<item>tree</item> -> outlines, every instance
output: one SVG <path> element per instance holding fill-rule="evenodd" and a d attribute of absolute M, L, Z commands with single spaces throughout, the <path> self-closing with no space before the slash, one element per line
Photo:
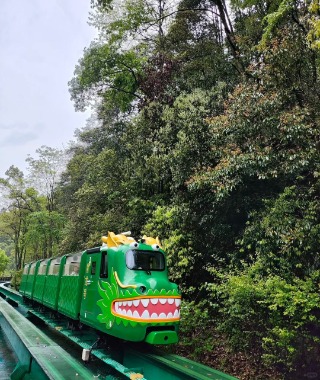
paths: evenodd
<path fill-rule="evenodd" d="M 39 156 L 37 159 L 30 156 L 25 160 L 28 164 L 28 170 L 29 172 L 28 179 L 34 188 L 38 190 L 39 194 L 46 196 L 46 209 L 50 212 L 55 210 L 55 191 L 60 179 L 62 173 L 66 167 L 67 157 L 65 151 L 45 146 L 43 146 L 35 151 Z"/>
<path fill-rule="evenodd" d="M 6 202 L 6 207 L 2 209 L 0 216 L 0 232 L 12 240 L 14 245 L 14 250 L 15 266 L 18 271 L 23 266 L 26 254 L 26 244 L 25 237 L 27 230 L 27 218 L 30 213 L 41 208 L 37 192 L 32 188 L 27 188 L 25 182 L 23 173 L 18 168 L 11 166 L 6 172 L 6 178 L 1 178 L 0 181 L 2 195 Z"/>

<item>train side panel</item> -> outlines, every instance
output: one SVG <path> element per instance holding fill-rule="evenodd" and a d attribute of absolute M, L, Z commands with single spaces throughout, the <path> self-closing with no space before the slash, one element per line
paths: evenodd
<path fill-rule="evenodd" d="M 61 280 L 61 276 L 64 266 L 66 259 L 65 255 L 64 257 L 59 257 L 51 260 L 48 269 L 44 288 L 43 297 L 42 303 L 52 309 L 57 310 L 58 304 L 58 299 L 60 287 Z"/>
<path fill-rule="evenodd" d="M 85 269 L 85 279 L 83 287 L 80 317 L 81 322 L 104 332 L 109 332 L 105 325 L 98 322 L 98 315 L 101 314 L 101 310 L 97 303 L 101 299 L 98 288 L 100 279 L 102 278 L 106 281 L 108 281 L 108 264 L 107 252 L 100 252 L 100 249 L 85 251 L 84 260 L 86 264 Z"/>
<path fill-rule="evenodd" d="M 22 276 L 21 280 L 20 289 L 19 288 L 20 293 L 24 295 L 25 290 L 28 276 L 29 270 L 31 264 L 29 263 L 27 264 L 25 264 L 24 267 Z"/>
<path fill-rule="evenodd" d="M 45 286 L 47 270 L 48 268 L 48 264 L 50 263 L 50 259 L 45 259 L 47 260 L 41 260 L 35 280 L 35 284 L 33 294 L 33 299 L 37 301 L 38 302 L 42 303 L 43 298 L 43 294 Z"/>
<path fill-rule="evenodd" d="M 59 295 L 58 300 L 58 311 L 63 314 L 73 319 L 77 319 L 79 318 L 81 299 L 82 294 L 84 277 L 85 267 L 85 263 L 82 259 L 83 254 L 82 252 L 77 254 L 67 256 L 62 275 L 61 276 L 61 282 Z"/>
<path fill-rule="evenodd" d="M 29 298 L 32 299 L 34 288 L 35 280 L 40 261 L 37 261 L 32 263 L 29 269 L 29 273 L 28 276 L 26 283 L 24 295 Z"/>

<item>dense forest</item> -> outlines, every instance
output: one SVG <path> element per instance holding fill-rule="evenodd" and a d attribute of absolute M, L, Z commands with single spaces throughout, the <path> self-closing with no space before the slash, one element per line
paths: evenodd
<path fill-rule="evenodd" d="M 118 233 L 129 229 L 136 238 L 145 234 L 159 236 L 167 253 L 171 279 L 179 284 L 183 294 L 181 341 L 173 350 L 243 379 L 299 379 L 320 377 L 320 159 L 320 0 L 229 0 L 91 0 L 90 25 L 98 30 L 98 36 L 84 52 L 69 83 L 70 93 L 76 110 L 92 109 L 92 115 L 85 127 L 76 131 L 75 140 L 65 152 L 44 146 L 37 150 L 37 157 L 28 157 L 28 174 L 12 166 L 0 181 L 2 200 L 0 219 L 0 270 L 20 270 L 24 262 L 100 245 L 102 236 L 109 230 Z"/>

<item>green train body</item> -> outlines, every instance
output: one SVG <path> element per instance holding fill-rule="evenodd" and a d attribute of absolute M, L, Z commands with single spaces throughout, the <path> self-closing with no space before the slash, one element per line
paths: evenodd
<path fill-rule="evenodd" d="M 151 238 L 146 238 L 138 242 L 123 235 L 109 234 L 108 238 L 104 237 L 107 244 L 75 254 L 68 254 L 61 257 L 41 260 L 25 265 L 21 283 L 20 291 L 25 298 L 35 301 L 73 320 L 115 337 L 130 341 L 145 341 L 151 344 L 168 344 L 177 342 L 180 316 L 180 309 L 181 297 L 177 285 L 169 281 L 166 263 L 165 253 L 157 243 L 153 244 L 156 240 Z"/>

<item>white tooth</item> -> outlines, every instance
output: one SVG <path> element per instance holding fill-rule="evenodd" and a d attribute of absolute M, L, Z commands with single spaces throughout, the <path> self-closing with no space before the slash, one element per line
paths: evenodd
<path fill-rule="evenodd" d="M 170 298 L 169 297 L 168 302 L 170 305 L 173 304 L 175 299 L 174 298 Z"/>
<path fill-rule="evenodd" d="M 154 306 L 155 305 L 158 303 L 158 298 L 151 298 L 151 302 Z"/>
<path fill-rule="evenodd" d="M 160 298 L 159 300 L 162 305 L 166 304 L 167 300 L 166 298 Z"/>
<path fill-rule="evenodd" d="M 167 316 L 167 318 L 171 318 L 169 319 L 173 318 L 173 315 L 170 311 Z"/>
<path fill-rule="evenodd" d="M 121 310 L 121 315 L 126 316 L 127 314 L 125 309 Z"/>
<path fill-rule="evenodd" d="M 133 313 L 133 317 L 136 318 L 140 318 L 140 317 L 139 313 L 135 310 Z"/>
<path fill-rule="evenodd" d="M 179 317 L 179 313 L 177 309 L 176 309 L 174 313 L 174 318 L 178 318 Z"/>
<path fill-rule="evenodd" d="M 123 306 L 127 306 L 127 301 L 123 301 Z"/>
<path fill-rule="evenodd" d="M 119 308 L 119 304 L 117 301 L 115 304 L 115 310 L 118 314 Z"/>
<path fill-rule="evenodd" d="M 122 302 L 121 301 L 117 303 L 119 304 L 117 305 L 122 306 Z"/>
<path fill-rule="evenodd" d="M 127 316 L 130 317 L 132 317 L 132 311 L 130 310 L 127 311 Z"/>
<path fill-rule="evenodd" d="M 133 300 L 133 305 L 136 307 L 138 307 L 140 303 L 140 301 L 138 300 Z"/>
<path fill-rule="evenodd" d="M 151 319 L 157 319 L 158 317 L 158 315 L 156 313 L 152 313 L 151 315 Z"/>
<path fill-rule="evenodd" d="M 180 298 L 176 298 L 175 300 L 175 304 L 178 308 L 179 307 L 181 303 L 181 299 Z"/>
<path fill-rule="evenodd" d="M 132 300 L 128 301 L 128 303 L 127 303 L 130 308 L 132 305 L 132 301 L 130 301 Z"/>
<path fill-rule="evenodd" d="M 167 319 L 167 317 L 165 313 L 160 313 L 159 318 L 162 319 Z"/>
<path fill-rule="evenodd" d="M 149 319 L 150 317 L 149 312 L 146 310 L 142 313 L 141 318 L 144 319 Z"/>
<path fill-rule="evenodd" d="M 145 308 L 147 307 L 149 303 L 149 299 L 142 299 L 141 302 Z"/>

